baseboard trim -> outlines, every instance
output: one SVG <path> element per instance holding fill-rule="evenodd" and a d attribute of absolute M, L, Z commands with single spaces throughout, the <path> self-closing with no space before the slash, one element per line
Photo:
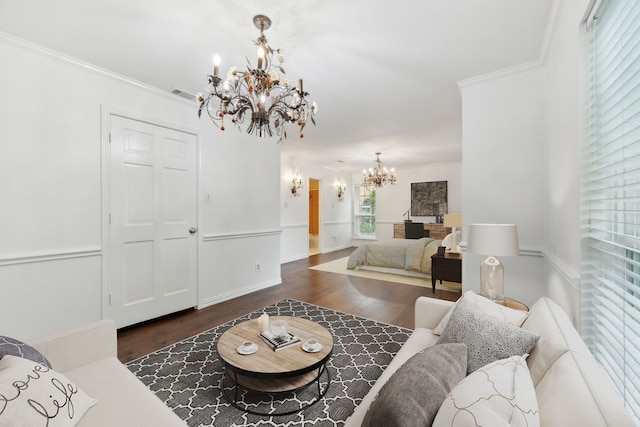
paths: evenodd
<path fill-rule="evenodd" d="M 198 304 L 197 308 L 200 309 L 213 305 L 227 301 L 231 299 L 255 292 L 256 291 L 268 288 L 273 286 L 280 285 L 282 281 L 281 277 L 245 288 L 240 289 L 220 295 L 213 297 L 205 299 Z"/>
<path fill-rule="evenodd" d="M 329 248 L 324 249 L 321 253 L 324 254 L 333 252 L 337 251 L 354 247 L 354 246 L 350 244 L 346 244 L 341 246 Z"/>
<path fill-rule="evenodd" d="M 353 221 L 349 220 L 344 220 L 346 221 L 327 221 L 323 223 L 325 226 L 332 225 L 339 225 L 352 224 Z"/>
<path fill-rule="evenodd" d="M 308 252 L 307 254 L 301 254 L 293 256 L 283 259 L 280 260 L 280 264 L 283 264 L 300 260 L 305 259 L 307 259 L 309 256 Z"/>

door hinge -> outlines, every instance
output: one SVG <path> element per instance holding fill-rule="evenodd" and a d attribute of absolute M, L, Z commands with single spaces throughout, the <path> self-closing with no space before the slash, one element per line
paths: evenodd
<path fill-rule="evenodd" d="M 113 294 L 109 293 L 109 305 L 112 305 L 112 295 Z"/>
<path fill-rule="evenodd" d="M 109 132 L 108 137 L 108 142 L 110 143 L 112 142 L 111 137 L 111 132 Z"/>
<path fill-rule="evenodd" d="M 111 226 L 112 221 L 111 219 L 111 215 L 109 212 L 108 217 L 108 221 Z"/>

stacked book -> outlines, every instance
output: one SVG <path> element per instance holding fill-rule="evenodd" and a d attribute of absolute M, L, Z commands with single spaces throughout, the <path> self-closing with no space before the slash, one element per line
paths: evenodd
<path fill-rule="evenodd" d="M 269 331 L 264 331 L 260 333 L 261 338 L 275 351 L 278 351 L 292 346 L 301 342 L 300 338 L 287 331 L 287 335 L 281 336 L 277 336 L 273 334 Z"/>

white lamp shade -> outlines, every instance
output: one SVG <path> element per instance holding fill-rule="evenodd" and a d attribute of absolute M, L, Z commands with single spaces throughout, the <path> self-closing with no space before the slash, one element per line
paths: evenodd
<path fill-rule="evenodd" d="M 491 256 L 519 256 L 519 249 L 517 233 L 517 228 L 515 224 L 469 224 L 467 240 L 467 252 Z"/>
<path fill-rule="evenodd" d="M 455 228 L 463 226 L 462 225 L 462 218 L 461 214 L 446 214 L 444 215 L 444 219 L 443 226 L 446 227 L 450 228 L 457 227 Z"/>

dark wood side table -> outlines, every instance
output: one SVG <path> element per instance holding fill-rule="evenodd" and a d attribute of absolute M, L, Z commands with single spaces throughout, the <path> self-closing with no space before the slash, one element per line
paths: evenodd
<path fill-rule="evenodd" d="M 435 294 L 436 280 L 440 280 L 440 284 L 443 280 L 453 282 L 462 283 L 462 254 L 453 255 L 449 253 L 445 253 L 444 255 L 435 255 L 431 256 L 432 262 L 431 274 L 432 278 L 432 290 Z"/>

